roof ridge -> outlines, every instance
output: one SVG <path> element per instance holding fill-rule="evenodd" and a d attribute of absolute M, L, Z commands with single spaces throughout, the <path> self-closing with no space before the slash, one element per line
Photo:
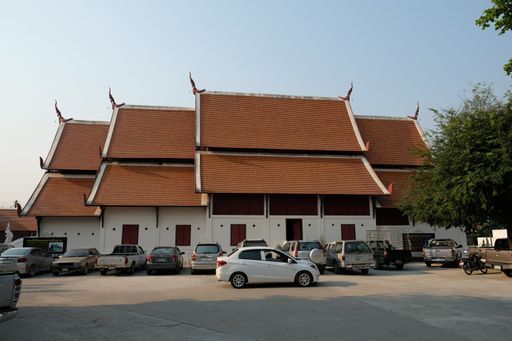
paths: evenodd
<path fill-rule="evenodd" d="M 207 91 L 201 94 L 206 95 L 204 94 L 213 95 L 222 95 L 235 96 L 258 97 L 278 98 L 293 99 L 297 99 L 318 100 L 327 100 L 343 102 L 344 101 L 337 97 L 312 96 L 306 96 L 288 95 L 278 94 L 256 93 L 251 93 L 233 92 L 211 91 Z"/>
<path fill-rule="evenodd" d="M 414 121 L 411 119 L 406 117 L 390 116 L 386 116 L 368 115 L 364 115 L 356 114 L 358 115 L 353 115 L 358 119 L 368 119 L 379 120 L 377 119 L 386 120 L 391 120 L 410 121 Z"/>
<path fill-rule="evenodd" d="M 172 111 L 194 111 L 195 113 L 195 108 L 188 107 L 168 106 L 163 106 L 143 105 L 135 105 L 127 104 L 120 107 L 118 108 L 121 109 L 128 109 L 132 110 L 143 109 L 161 110 Z"/>

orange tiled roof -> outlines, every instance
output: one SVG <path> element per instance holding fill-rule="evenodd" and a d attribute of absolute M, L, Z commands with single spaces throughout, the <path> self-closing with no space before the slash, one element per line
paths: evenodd
<path fill-rule="evenodd" d="M 236 155 L 201 153 L 199 162 L 201 190 L 207 193 L 223 193 L 314 194 L 387 195 L 386 190 L 379 181 L 377 177 L 373 178 L 369 164 L 365 165 L 363 157 L 311 157 Z"/>
<path fill-rule="evenodd" d="M 78 217 L 95 216 L 99 215 L 99 211 L 98 207 L 84 205 L 83 194 L 87 195 L 90 191 L 94 182 L 94 177 L 79 175 L 65 175 L 46 173 L 38 187 L 23 210 L 23 215 L 38 216 L 63 216 L 70 217 L 74 216 Z"/>
<path fill-rule="evenodd" d="M 194 188 L 194 166 L 148 165 L 123 164 L 104 164 L 96 181 L 95 188 L 91 193 L 88 203 L 107 206 L 201 206 L 201 194 L 195 193 Z"/>
<path fill-rule="evenodd" d="M 113 120 L 113 131 L 106 146 L 106 158 L 128 158 L 137 159 L 142 158 L 165 159 L 194 159 L 194 152 L 195 112 L 191 109 L 127 106 L 119 108 Z"/>
<path fill-rule="evenodd" d="M 101 163 L 100 153 L 100 148 L 104 145 L 108 130 L 108 122 L 76 121 L 72 120 L 61 124 L 58 131 L 50 152 L 44 164 L 43 168 L 51 170 L 83 170 L 96 171 Z"/>
<path fill-rule="evenodd" d="M 382 118 L 357 116 L 356 120 L 363 139 L 365 143 L 370 142 L 369 150 L 366 154 L 367 158 L 372 165 L 411 166 L 418 166 L 422 165 L 422 160 L 418 153 L 419 150 L 424 151 L 427 147 L 414 121 L 410 119 L 390 118 Z"/>
<path fill-rule="evenodd" d="M 390 196 L 383 197 L 379 197 L 378 201 L 383 208 L 397 208 L 399 204 L 405 197 L 409 191 L 411 187 L 411 178 L 414 174 L 413 171 L 409 171 L 375 170 L 376 173 L 382 182 L 386 187 L 392 182 L 392 192 Z"/>
<path fill-rule="evenodd" d="M 336 151 L 359 152 L 363 150 L 364 145 L 358 141 L 358 131 L 346 101 L 324 98 L 319 99 L 265 95 L 250 95 L 207 92 L 199 95 L 200 135 L 200 145 L 206 147 L 250 149 L 298 150 L 303 151 Z"/>
<path fill-rule="evenodd" d="M 0 233 L 4 233 L 3 232 L 9 223 L 10 225 L 11 231 L 37 231 L 37 220 L 33 217 L 18 217 L 17 210 L 13 209 L 0 209 Z"/>

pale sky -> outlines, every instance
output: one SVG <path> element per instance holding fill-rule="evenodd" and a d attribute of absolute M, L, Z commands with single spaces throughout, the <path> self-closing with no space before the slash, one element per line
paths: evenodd
<path fill-rule="evenodd" d="M 26 202 L 44 173 L 39 167 L 38 156 L 46 157 L 58 125 L 52 104 L 56 98 L 64 117 L 87 120 L 110 120 L 111 112 L 107 94 L 110 85 L 117 101 L 132 104 L 194 107 L 194 101 L 188 81 L 188 70 L 192 71 L 197 84 L 209 90 L 334 97 L 345 94 L 352 80 L 355 85 L 351 103 L 355 114 L 402 116 L 413 114 L 418 100 L 421 106 L 420 123 L 426 130 L 433 128 L 432 114 L 428 109 L 458 106 L 466 91 L 479 82 L 490 82 L 499 96 L 510 88 L 511 79 L 504 74 L 502 66 L 512 55 L 509 35 L 499 37 L 493 29 L 484 31 L 473 24 L 484 9 L 491 6 L 489 1 L 474 0 L 386 1 L 181 1 L 90 1 L 0 1 L 0 8 L 0 120 L 2 137 L 0 144 L 0 207 L 10 206 L 15 199 Z"/>

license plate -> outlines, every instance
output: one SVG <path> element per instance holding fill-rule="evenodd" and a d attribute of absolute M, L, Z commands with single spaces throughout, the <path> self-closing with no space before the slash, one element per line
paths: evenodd
<path fill-rule="evenodd" d="M 158 259 L 159 264 L 160 263 L 164 263 L 165 261 L 165 259 Z"/>
<path fill-rule="evenodd" d="M 501 266 L 499 265 L 495 265 L 494 264 L 493 269 L 500 270 L 501 270 Z"/>
<path fill-rule="evenodd" d="M 61 271 L 64 272 L 68 272 L 68 268 L 62 268 Z"/>

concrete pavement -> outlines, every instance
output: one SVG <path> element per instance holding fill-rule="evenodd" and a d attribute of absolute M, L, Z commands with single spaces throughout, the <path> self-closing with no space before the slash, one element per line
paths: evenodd
<path fill-rule="evenodd" d="M 0 325 L 0 340 L 7 340 L 266 340 L 311 340 L 315 339 L 350 340 L 505 340 L 512 332 L 510 313 L 512 309 L 512 280 L 491 269 L 487 275 L 475 274 L 467 277 L 462 270 L 437 267 L 427 268 L 421 263 L 407 264 L 404 270 L 371 270 L 369 275 L 349 274 L 336 275 L 327 270 L 315 287 L 299 288 L 292 285 L 258 285 L 239 290 L 233 289 L 229 283 L 218 283 L 213 275 L 191 275 L 187 270 L 178 275 L 147 276 L 143 271 L 131 276 L 122 275 L 100 276 L 97 272 L 84 276 L 66 276 L 54 277 L 48 274 L 24 279 L 18 318 Z"/>

